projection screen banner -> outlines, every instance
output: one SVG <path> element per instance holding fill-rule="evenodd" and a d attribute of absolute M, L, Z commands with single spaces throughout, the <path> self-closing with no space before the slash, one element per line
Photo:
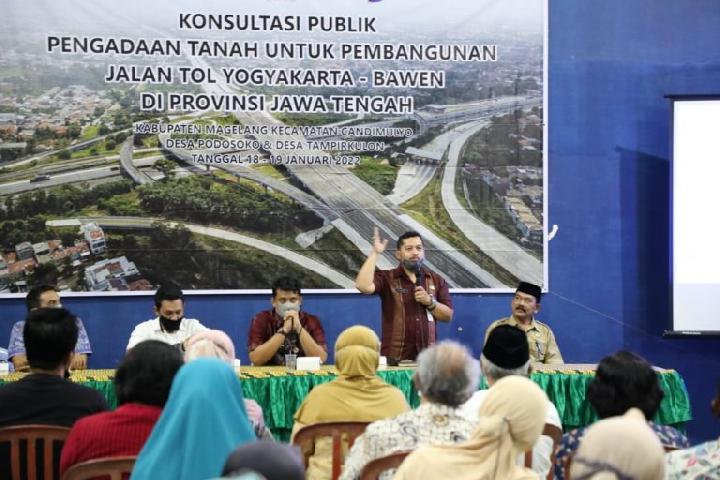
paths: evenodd
<path fill-rule="evenodd" d="M 5 4 L 4 27 L 0 37 L 0 291 L 7 294 L 41 283 L 55 283 L 68 292 L 147 291 L 168 280 L 188 289 L 217 291 L 266 289 L 278 275 L 297 276 L 305 289 L 353 289 L 355 275 L 371 248 L 373 227 L 391 241 L 377 266 L 395 268 L 395 239 L 405 231 L 418 231 L 425 241 L 426 263 L 461 291 L 509 291 L 521 280 L 547 286 L 547 219 L 546 101 L 547 3 L 530 0 L 422 2 L 407 0 L 377 1 L 163 1 L 29 2 L 11 0 Z"/>
<path fill-rule="evenodd" d="M 720 224 L 708 214 L 716 203 L 717 181 L 720 176 L 720 98 L 692 97 L 680 97 L 673 100 L 673 266 L 673 328 L 676 333 L 697 334 L 707 332 L 719 333 L 720 323 L 713 308 L 720 294 L 720 251 L 716 242 L 720 235 Z"/>

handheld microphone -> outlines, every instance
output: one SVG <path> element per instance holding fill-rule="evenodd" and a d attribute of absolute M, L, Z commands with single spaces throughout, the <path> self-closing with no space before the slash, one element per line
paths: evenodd
<path fill-rule="evenodd" d="M 424 287 L 424 275 L 420 265 L 418 264 L 415 271 L 416 277 L 415 283 L 416 287 Z"/>
<path fill-rule="evenodd" d="M 427 321 L 424 317 L 423 321 L 419 327 L 420 344 L 418 347 L 418 351 L 422 349 L 426 344 L 426 332 L 428 327 L 427 325 Z M 416 288 L 420 287 L 424 288 L 424 274 L 421 267 L 422 266 L 419 261 L 415 269 L 415 273 L 416 277 L 415 282 Z M 426 315 L 429 313 L 423 309 L 423 313 Z"/>

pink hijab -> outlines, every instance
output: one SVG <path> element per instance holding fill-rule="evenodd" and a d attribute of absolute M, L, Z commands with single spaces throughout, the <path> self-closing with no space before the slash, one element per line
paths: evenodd
<path fill-rule="evenodd" d="M 233 342 L 227 334 L 220 330 L 204 330 L 193 335 L 187 340 L 184 359 L 188 362 L 195 359 L 208 357 L 221 359 L 232 365 L 235 358 L 235 351 Z M 245 398 L 244 401 L 248 415 L 253 424 L 258 424 L 264 427 L 264 416 L 261 408 L 254 400 Z"/>
<path fill-rule="evenodd" d="M 185 348 L 185 362 L 198 358 L 205 357 L 210 357 L 219 358 L 226 361 L 231 364 L 235 358 L 235 349 L 232 341 L 227 334 L 220 330 L 205 330 L 195 334 L 188 339 Z"/>

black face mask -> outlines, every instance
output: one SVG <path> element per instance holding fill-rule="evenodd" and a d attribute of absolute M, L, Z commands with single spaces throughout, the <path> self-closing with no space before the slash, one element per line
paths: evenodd
<path fill-rule="evenodd" d="M 159 319 L 162 331 L 167 332 L 174 332 L 179 330 L 182 321 L 182 317 L 177 320 L 172 320 L 159 314 Z"/>

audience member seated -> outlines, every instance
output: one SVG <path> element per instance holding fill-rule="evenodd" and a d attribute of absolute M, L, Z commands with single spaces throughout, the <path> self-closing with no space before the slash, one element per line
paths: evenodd
<path fill-rule="evenodd" d="M 245 410 L 240 382 L 233 370 L 227 363 L 217 359 L 202 358 L 190 362 L 181 367 L 173 382 L 167 402 L 160 417 L 138 457 L 132 476 L 132 480 L 154 480 L 160 478 L 179 480 L 197 480 L 220 476 L 226 458 L 236 448 L 245 443 L 255 441 L 255 436 Z"/>
<path fill-rule="evenodd" d="M 235 358 L 235 349 L 232 341 L 222 330 L 204 330 L 194 335 L 188 339 L 186 343 L 185 360 L 186 362 L 199 358 L 217 358 L 225 361 L 232 366 Z M 265 424 L 264 417 L 262 409 L 254 400 L 245 398 L 244 401 L 248 416 L 252 423 L 256 435 L 258 439 L 274 440 L 272 434 Z"/>
<path fill-rule="evenodd" d="M 184 358 L 186 363 L 197 358 L 217 358 L 225 361 L 232 367 L 235 359 L 235 348 L 233 343 L 229 336 L 224 332 L 220 330 L 203 330 L 190 337 L 185 343 L 185 349 Z"/>
<path fill-rule="evenodd" d="M 518 375 L 529 377 L 532 369 L 528 346 L 525 333 L 518 328 L 507 325 L 500 325 L 491 331 L 483 348 L 481 356 L 481 367 L 489 387 L 493 386 L 498 379 L 511 375 Z M 533 447 L 532 467 L 542 478 L 546 478 L 552 466 L 551 458 L 554 446 L 552 438 L 545 436 L 541 436 Z M 460 414 L 472 421 L 477 421 L 479 409 L 489 394 L 489 390 L 481 390 L 474 393 L 472 397 L 460 408 Z M 554 404 L 548 400 L 545 422 L 562 428 L 561 420 Z M 524 454 L 518 458 L 518 465 L 524 465 Z"/>
<path fill-rule="evenodd" d="M 642 411 L 646 419 L 652 419 L 657 412 L 664 394 L 659 383 L 658 375 L 647 361 L 633 353 L 625 351 L 620 351 L 602 359 L 597 368 L 596 375 L 588 386 L 587 399 L 601 419 L 622 415 L 631 408 L 635 407 Z M 554 469 L 556 480 L 564 480 L 565 467 L 569 456 L 573 455 L 586 431 L 586 426 L 564 434 L 558 448 Z M 687 438 L 673 427 L 662 425 L 649 421 L 648 424 L 664 446 L 675 448 L 685 448 L 689 446 Z"/>
<path fill-rule="evenodd" d="M 23 333 L 25 321 L 18 321 L 13 326 L 10 335 L 8 351 L 8 358 L 13 364 L 15 371 L 24 372 L 29 370 Z M 40 285 L 31 289 L 26 296 L 27 313 L 39 308 L 61 308 L 61 301 L 56 287 L 49 285 Z M 81 319 L 76 318 L 78 330 L 78 339 L 74 349 L 74 354 L 70 369 L 75 370 L 85 369 L 87 365 L 87 356 L 92 353 L 90 342 Z"/>
<path fill-rule="evenodd" d="M 573 480 L 659 480 L 664 479 L 664 453 L 663 448 L 656 434 L 648 425 L 642 412 L 633 407 L 623 416 L 610 418 L 597 422 L 588 428 L 572 461 L 570 475 Z"/>
<path fill-rule="evenodd" d="M 453 445 L 435 446 L 422 446 L 407 457 L 396 473 L 395 480 L 434 480 L 439 479 L 462 480 L 466 479 L 481 480 L 538 480 L 537 473 L 516 463 L 517 456 L 533 447 L 543 429 L 548 401 L 547 396 L 533 381 L 520 376 L 509 376 L 498 380 L 490 390 L 479 411 L 480 421 L 470 440 Z"/>
<path fill-rule="evenodd" d="M 325 422 L 352 421 L 369 422 L 394 416 L 409 410 L 405 397 L 399 389 L 384 382 L 376 375 L 379 359 L 380 342 L 376 334 L 369 328 L 362 326 L 354 326 L 345 330 L 339 335 L 335 345 L 335 360 L 339 375 L 335 380 L 315 387 L 309 393 L 295 414 L 295 423 L 293 429 L 293 437 L 302 427 Z M 309 458 L 307 473 L 308 480 L 329 478 L 331 473 L 331 439 L 321 439 L 316 441 L 314 447 L 302 453 Z"/>
<path fill-rule="evenodd" d="M 244 444 L 231 453 L 227 460 L 223 469 L 223 477 L 233 477 L 249 473 L 257 473 L 267 480 L 305 480 L 305 473 L 299 451 L 290 445 L 266 441 Z"/>
<path fill-rule="evenodd" d="M 31 373 L 19 380 L 0 387 L 0 427 L 29 424 L 43 424 L 70 427 L 81 417 L 107 410 L 106 401 L 99 391 L 73 383 L 65 378 L 72 361 L 73 353 L 78 337 L 77 318 L 67 310 L 60 308 L 40 308 L 32 311 L 27 317 L 23 331 L 27 356 Z"/>
<path fill-rule="evenodd" d="M 715 479 L 720 478 L 720 440 L 712 440 L 687 449 L 678 450 L 667 453 L 666 460 L 667 480 L 679 480 L 683 479 L 694 480 Z M 711 409 L 714 415 L 720 417 L 720 383 L 716 395 L 711 404 Z"/>
<path fill-rule="evenodd" d="M 392 418 L 376 421 L 369 425 L 364 434 L 357 438 L 345 462 L 345 466 L 341 478 L 345 480 L 358 479 L 364 466 L 373 460 L 400 451 L 413 450 L 423 444 L 452 444 L 469 439 L 478 421 L 469 421 L 459 415 L 458 407 L 463 404 L 478 387 L 479 379 L 479 370 L 478 363 L 464 346 L 451 341 L 443 341 L 422 351 L 417 358 L 417 367 L 413 380 L 415 386 L 421 397 L 421 405 L 416 409 Z M 381 478 L 392 478 L 393 471 L 386 471 Z"/>
<path fill-rule="evenodd" d="M 256 366 L 267 365 L 285 365 L 284 355 L 289 354 L 294 354 L 298 356 L 311 356 L 320 357 L 320 361 L 324 362 L 327 358 L 327 349 L 324 331 L 321 323 L 318 317 L 301 310 L 302 300 L 300 282 L 290 277 L 281 277 L 272 284 L 272 296 L 270 300 L 273 308 L 259 313 L 252 319 L 248 337 L 248 349 L 250 361 Z"/>
<path fill-rule="evenodd" d="M 157 317 L 141 323 L 136 326 L 131 334 L 127 347 L 128 350 L 140 342 L 147 340 L 158 340 L 177 347 L 183 351 L 185 347 L 184 342 L 195 333 L 207 329 L 197 319 L 184 318 L 184 303 L 182 290 L 172 285 L 164 285 L 157 290 L 154 297 L 154 311 Z"/>
<path fill-rule="evenodd" d="M 116 371 L 114 382 L 119 407 L 111 412 L 105 412 L 82 418 L 73 427 L 63 448 L 61 460 L 61 476 L 72 466 L 90 460 L 108 457 L 127 456 L 137 456 L 143 446 L 160 415 L 168 397 L 174 376 L 183 364 L 182 357 L 177 349 L 162 342 L 151 340 L 140 343 L 129 350 Z"/>

